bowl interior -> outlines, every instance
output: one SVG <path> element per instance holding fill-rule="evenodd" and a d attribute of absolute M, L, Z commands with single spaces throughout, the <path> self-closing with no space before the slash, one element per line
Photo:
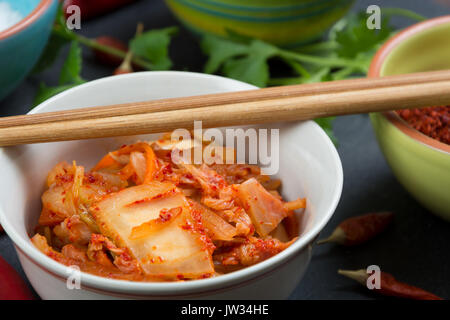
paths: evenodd
<path fill-rule="evenodd" d="M 371 76 L 385 76 L 410 73 L 450 69 L 450 43 L 448 39 L 450 35 L 450 16 L 445 16 L 440 18 L 432 19 L 416 25 L 402 32 L 381 50 L 382 54 L 377 55 L 370 71 Z M 403 132 L 415 140 L 433 148 L 449 153 L 450 151 L 450 146 L 433 139 L 416 130 L 402 119 L 394 112 L 390 112 L 388 117 L 392 123 Z"/>
<path fill-rule="evenodd" d="M 33 11 L 41 1 L 42 0 L 2 0 L 1 2 L 5 3 L 5 2 L 9 4 L 10 9 L 17 12 L 18 13 L 22 16 L 22 19 L 29 15 L 29 14 L 33 12 Z"/>
<path fill-rule="evenodd" d="M 435 26 L 435 27 L 422 30 L 405 39 L 394 48 L 385 59 L 379 74 L 383 76 L 437 70 L 450 69 L 450 41 L 448 41 L 450 34 L 450 17 L 447 23 Z"/>
<path fill-rule="evenodd" d="M 140 136 L 28 145 L 2 149 L 0 153 L 0 164 L 3 168 L 2 179 L 0 183 L 0 220 L 15 243 L 29 256 L 58 274 L 64 274 L 65 268 L 41 254 L 31 244 L 29 239 L 37 222 L 41 208 L 40 197 L 44 189 L 44 184 L 47 173 L 56 163 L 64 160 L 70 162 L 74 160 L 88 168 L 93 166 L 104 154 L 123 145 L 137 140 L 152 139 L 157 135 Z M 280 129 L 279 156 L 280 165 L 278 175 L 283 181 L 282 194 L 289 200 L 293 200 L 300 196 L 308 198 L 308 207 L 303 217 L 302 236 L 298 242 L 277 256 L 255 266 L 217 278 L 182 283 L 183 286 L 190 286 L 193 282 L 224 281 L 229 277 L 242 276 L 271 264 L 270 260 L 290 255 L 308 244 L 324 226 L 333 213 L 339 199 L 342 187 L 342 168 L 336 149 L 323 131 L 315 122 L 308 121 L 303 123 L 273 124 L 259 128 Z M 252 86 L 233 80 L 209 75 L 180 72 L 143 72 L 128 75 L 111 77 L 91 82 L 69 90 L 45 102 L 31 112 L 39 112 L 63 110 L 72 108 L 138 101 L 163 98 L 252 89 Z M 113 281 L 119 286 L 125 281 L 109 280 L 86 274 L 84 281 L 110 288 Z M 148 288 L 161 286 L 161 284 L 128 283 L 126 288 Z M 167 287 L 180 284 L 162 284 Z"/>

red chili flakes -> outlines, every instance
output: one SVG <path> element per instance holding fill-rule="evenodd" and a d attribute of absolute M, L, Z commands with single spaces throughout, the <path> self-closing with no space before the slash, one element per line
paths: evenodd
<path fill-rule="evenodd" d="M 178 280 L 185 280 L 185 277 L 181 274 L 177 274 L 176 276 Z"/>
<path fill-rule="evenodd" d="M 56 176 L 57 184 L 63 184 L 73 182 L 73 178 L 74 178 L 72 174 L 67 174 L 68 173 L 64 174 L 60 174 Z"/>
<path fill-rule="evenodd" d="M 91 174 L 87 174 L 86 176 L 85 174 L 85 179 L 87 179 L 88 183 L 91 183 L 92 184 L 96 182 L 97 180 L 95 176 Z"/>
<path fill-rule="evenodd" d="M 435 107 L 429 107 L 418 109 L 412 109 L 398 110 L 397 113 L 415 129 L 434 139 L 447 144 L 450 144 L 450 106 L 437 106 Z"/>
<path fill-rule="evenodd" d="M 172 217 L 177 216 L 182 212 L 182 208 L 180 207 L 176 207 L 174 208 L 169 209 L 163 208 L 160 212 L 159 217 L 158 219 L 163 223 L 169 221 Z"/>
<path fill-rule="evenodd" d="M 171 196 L 178 192 L 174 189 L 171 190 L 163 193 L 161 193 L 152 197 L 146 197 L 146 198 L 135 201 L 126 205 L 126 207 L 130 207 L 136 205 L 138 205 L 144 203 L 153 201 L 153 200 Z"/>

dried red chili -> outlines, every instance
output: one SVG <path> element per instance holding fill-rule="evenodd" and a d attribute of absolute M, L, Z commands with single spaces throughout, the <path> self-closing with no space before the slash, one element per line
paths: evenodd
<path fill-rule="evenodd" d="M 64 11 L 67 15 L 67 8 L 72 5 L 76 5 L 80 8 L 81 14 L 82 19 L 89 19 L 103 14 L 119 8 L 125 5 L 132 3 L 137 0 L 64 0 Z"/>
<path fill-rule="evenodd" d="M 16 271 L 0 256 L 0 300 L 30 300 L 34 299 L 34 296 L 26 284 Z"/>
<path fill-rule="evenodd" d="M 97 61 L 103 64 L 115 67 L 119 66 L 122 62 L 121 58 L 114 55 L 109 54 L 99 50 L 94 50 L 94 54 Z M 125 53 L 128 51 L 128 47 L 124 43 L 117 39 L 109 36 L 104 36 L 96 38 L 96 42 L 102 45 L 111 47 L 115 49 L 119 50 Z"/>
<path fill-rule="evenodd" d="M 450 106 L 438 106 L 434 107 L 429 107 L 418 109 L 408 109 L 396 111 L 400 116 L 414 128 L 419 131 L 432 138 L 447 144 L 450 144 Z"/>
<path fill-rule="evenodd" d="M 359 245 L 371 239 L 386 229 L 393 219 L 393 212 L 381 212 L 379 213 L 370 213 L 363 215 L 350 218 L 343 221 L 338 226 L 328 238 L 319 241 L 316 243 L 320 244 L 332 242 L 347 246 Z"/>
<path fill-rule="evenodd" d="M 380 294 L 388 296 L 398 297 L 402 298 L 418 300 L 443 300 L 442 298 L 420 288 L 401 282 L 397 280 L 390 273 L 380 272 L 380 289 L 373 289 Z M 338 270 L 338 273 L 354 280 L 360 283 L 365 286 L 367 286 L 367 280 L 370 275 L 363 269 L 353 271 L 349 270 Z"/>

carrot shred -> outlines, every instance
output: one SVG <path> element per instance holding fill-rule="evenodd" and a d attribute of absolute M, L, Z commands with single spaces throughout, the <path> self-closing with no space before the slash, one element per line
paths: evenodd
<path fill-rule="evenodd" d="M 148 183 L 153 180 L 153 176 L 157 169 L 157 161 L 156 156 L 152 148 L 147 143 L 141 142 L 132 145 L 126 146 L 114 152 L 115 154 L 119 155 L 128 154 L 134 151 L 139 151 L 144 153 L 146 158 L 146 172 L 145 177 L 143 182 L 144 184 Z"/>
<path fill-rule="evenodd" d="M 139 142 L 134 144 L 125 146 L 104 156 L 94 167 L 91 171 L 97 171 L 106 168 L 121 165 L 113 156 L 118 156 L 128 154 L 130 154 L 135 151 L 144 153 L 146 160 L 146 170 L 144 178 L 142 183 L 146 184 L 153 180 L 154 173 L 157 171 L 157 158 L 152 148 L 147 143 L 143 142 Z M 130 162 L 120 170 L 119 174 L 123 180 L 127 180 L 135 173 L 133 165 Z"/>
<path fill-rule="evenodd" d="M 131 162 L 124 167 L 120 170 L 118 174 L 122 180 L 128 180 L 135 172 L 134 173 L 134 168 Z"/>
<path fill-rule="evenodd" d="M 100 170 L 104 168 L 111 167 L 116 165 L 120 165 L 119 164 L 109 153 L 103 157 L 94 167 L 92 170 L 92 171 L 96 171 Z"/>

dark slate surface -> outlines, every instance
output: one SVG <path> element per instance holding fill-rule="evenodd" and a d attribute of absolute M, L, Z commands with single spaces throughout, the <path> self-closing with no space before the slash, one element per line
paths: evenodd
<path fill-rule="evenodd" d="M 361 247 L 348 249 L 329 245 L 316 247 L 310 267 L 301 283 L 291 296 L 292 299 L 373 299 L 377 297 L 350 281 L 337 275 L 337 268 L 355 269 L 373 264 L 379 265 L 383 270 L 393 273 L 400 279 L 432 291 L 446 298 L 450 298 L 450 258 L 448 246 L 450 242 L 450 224 L 432 215 L 411 197 L 396 180 L 384 159 L 378 147 L 367 115 L 339 117 L 335 123 L 335 131 L 340 143 L 338 149 L 343 165 L 345 178 L 342 198 L 334 216 L 322 233 L 329 234 L 341 220 L 351 216 L 372 211 L 389 210 L 396 211 L 395 224 L 380 237 Z M 162 0 L 143 0 L 121 10 L 83 24 L 81 33 L 93 37 L 108 34 L 126 40 L 134 34 L 136 21 L 143 21 L 147 29 L 163 27 L 178 24 Z M 59 61 L 53 68 L 38 76 L 29 77 L 17 90 L 0 103 L 0 116 L 25 113 L 29 110 L 39 81 L 56 83 L 62 61 Z M 200 71 L 205 60 L 193 36 L 183 29 L 172 45 L 172 54 L 176 70 Z M 401 7 L 411 9 L 428 17 L 450 14 L 450 0 L 377 0 L 358 0 L 353 10 L 365 9 L 370 3 L 388 7 Z M 112 69 L 95 64 L 89 50 L 84 50 L 83 76 L 87 79 L 94 79 L 110 75 Z M 17 270 L 25 277 L 11 243 L 7 236 L 0 237 L 0 254 Z M 396 18 L 395 23 L 399 28 L 408 25 L 411 21 Z"/>

